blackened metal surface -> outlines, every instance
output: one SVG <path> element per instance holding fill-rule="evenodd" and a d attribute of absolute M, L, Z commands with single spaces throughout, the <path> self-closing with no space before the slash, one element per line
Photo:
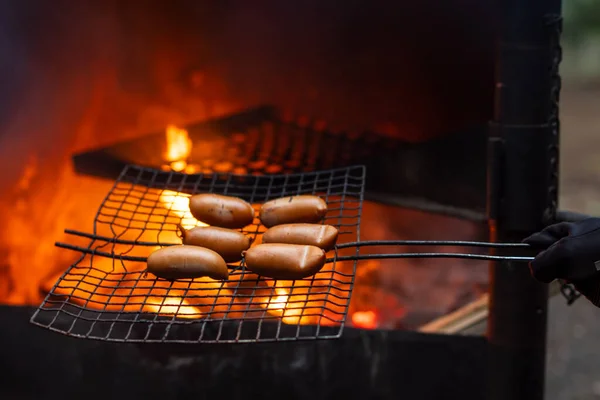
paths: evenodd
<path fill-rule="evenodd" d="M 535 281 L 530 275 L 527 265 L 521 262 L 500 262 L 490 268 L 489 317 L 487 334 L 490 348 L 489 354 L 488 399 L 492 400 L 509 399 L 519 400 L 532 399 L 540 400 L 544 399 L 548 286 Z M 515 236 L 502 232 L 497 237 L 497 241 L 512 240 L 519 240 L 523 237 L 519 234 Z"/>
<path fill-rule="evenodd" d="M 502 1 L 498 11 L 501 16 L 498 50 L 495 117 L 493 121 L 490 140 L 496 144 L 494 158 L 489 161 L 490 177 L 488 189 L 488 204 L 492 239 L 499 242 L 518 241 L 555 220 L 557 205 L 558 160 L 558 96 L 560 89 L 560 80 L 558 76 L 561 0 L 524 2 L 516 0 Z M 488 328 L 490 353 L 487 399 L 542 400 L 544 396 L 547 324 L 548 286 L 535 281 L 530 275 L 527 266 L 521 263 L 504 262 L 490 266 L 490 310 Z"/>
<path fill-rule="evenodd" d="M 306 121 L 282 121 L 274 107 L 262 106 L 221 118 L 187 126 L 193 145 L 189 161 L 205 172 L 228 172 L 262 174 L 293 173 L 345 167 L 358 164 L 366 165 L 368 170 L 367 191 L 376 194 L 379 200 L 387 198 L 404 199 L 403 206 L 429 211 L 442 210 L 446 214 L 480 220 L 485 208 L 486 127 L 478 127 L 448 134 L 440 138 L 416 143 L 410 143 L 371 132 L 359 134 L 337 133 L 321 129 Z M 115 180 L 127 163 L 159 169 L 164 165 L 163 155 L 166 149 L 165 133 L 155 133 L 141 138 L 78 154 L 73 157 L 76 172 Z"/>
<path fill-rule="evenodd" d="M 481 337 L 440 336 L 398 331 L 364 331 L 347 328 L 339 340 L 289 343 L 221 345 L 132 345 L 73 339 L 32 326 L 28 321 L 34 308 L 1 306 L 0 365 L 3 380 L 0 386 L 0 399 L 37 400 L 42 392 L 45 400 L 64 399 L 149 399 L 166 400 L 187 398 L 204 399 L 308 399 L 313 400 L 339 398 L 354 399 L 481 399 L 484 391 L 485 357 L 485 339 Z"/>
<path fill-rule="evenodd" d="M 521 1 L 503 1 L 502 10 L 503 22 L 498 45 L 497 85 L 495 118 L 491 125 L 491 136 L 501 138 L 504 145 L 503 163 L 504 173 L 500 178 L 503 198 L 498 217 L 504 230 L 528 232 L 540 229 L 547 223 L 553 221 L 556 214 L 558 169 L 558 93 L 560 89 L 560 79 L 556 74 L 561 55 L 556 56 L 559 34 L 560 0 L 532 2 L 530 6 L 523 6 Z"/>
<path fill-rule="evenodd" d="M 487 158 L 487 127 L 476 127 L 459 132 L 453 132 L 436 139 L 415 143 L 402 143 L 391 152 L 383 152 L 376 157 L 367 161 L 367 192 L 379 192 L 400 198 L 419 198 L 445 206 L 456 207 L 485 215 L 486 166 Z M 455 216 L 473 219 L 480 219 L 463 212 L 447 212 Z M 435 212 L 435 207 L 429 210 Z"/>

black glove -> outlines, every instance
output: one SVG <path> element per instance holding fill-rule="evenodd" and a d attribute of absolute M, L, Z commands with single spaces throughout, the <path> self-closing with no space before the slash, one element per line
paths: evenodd
<path fill-rule="evenodd" d="M 580 222 L 572 223 L 564 222 L 549 226 L 540 232 L 534 234 L 522 241 L 537 249 L 543 249 L 530 264 L 531 273 L 537 280 L 548 283 L 556 279 L 562 279 L 574 284 L 577 290 L 585 296 L 597 306 L 600 307 L 600 218 L 591 218 Z"/>

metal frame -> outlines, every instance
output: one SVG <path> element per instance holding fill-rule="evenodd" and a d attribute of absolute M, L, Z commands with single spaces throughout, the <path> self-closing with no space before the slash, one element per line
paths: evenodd
<path fill-rule="evenodd" d="M 75 235 L 91 239 L 87 247 L 57 244 L 80 253 L 80 257 L 58 280 L 31 319 L 32 323 L 69 336 L 117 342 L 154 343 L 227 343 L 288 341 L 339 338 L 344 328 L 355 277 L 360 244 L 360 224 L 364 194 L 365 168 L 360 166 L 312 172 L 282 175 L 184 174 L 171 171 L 167 172 L 138 166 L 127 166 L 97 211 L 92 234 L 70 232 Z M 281 281 L 259 276 L 246 268 L 244 260 L 230 264 L 229 278 L 222 282 L 208 279 L 166 281 L 146 272 L 147 257 L 155 248 L 181 243 L 176 233 L 181 225 L 199 226 L 188 210 L 188 196 L 183 193 L 218 193 L 241 198 L 253 204 L 259 204 L 274 198 L 304 194 L 321 196 L 329 206 L 323 221 L 339 230 L 338 245 L 328 255 L 325 266 L 316 274 L 303 280 Z M 259 240 L 266 229 L 256 217 L 253 223 L 240 230 L 253 241 Z M 311 325 L 301 325 L 301 320 L 311 320 Z M 281 291 L 288 297 L 281 303 Z"/>
<path fill-rule="evenodd" d="M 517 241 L 556 220 L 558 184 L 558 112 L 560 45 L 561 0 L 505 0 L 499 8 L 500 24 L 499 29 L 494 120 L 491 124 L 489 143 L 488 213 L 491 239 L 499 242 Z M 490 264 L 490 311 L 487 334 L 489 346 L 488 399 L 539 400 L 544 398 L 548 287 L 533 280 L 528 271 L 512 262 Z"/>

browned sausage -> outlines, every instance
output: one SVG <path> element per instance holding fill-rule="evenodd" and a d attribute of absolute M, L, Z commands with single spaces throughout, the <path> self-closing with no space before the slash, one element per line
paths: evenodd
<path fill-rule="evenodd" d="M 242 228 L 253 223 L 254 216 L 254 211 L 251 205 L 245 201 L 239 198 L 214 194 L 198 194 L 190 197 L 189 204 L 190 213 L 197 219 L 209 225 L 226 228 L 235 229 Z"/>
<path fill-rule="evenodd" d="M 162 248 L 150 254 L 147 260 L 147 271 L 158 277 L 171 280 L 191 278 L 208 277 L 217 280 L 224 280 L 228 278 L 229 272 L 226 264 L 222 257 L 212 250 L 202 247 L 183 245 L 177 245 Z"/>
<path fill-rule="evenodd" d="M 268 229 L 263 235 L 262 240 L 263 243 L 282 243 L 302 245 L 310 245 L 315 246 L 327 251 L 333 248 L 337 240 L 338 234 L 338 230 L 334 227 L 330 225 L 310 224 L 285 224 L 278 225 Z"/>
<path fill-rule="evenodd" d="M 283 244 L 261 244 L 250 248 L 245 253 L 245 261 L 247 269 L 261 276 L 267 277 L 279 280 L 294 280 L 301 279 L 315 274 L 325 265 L 325 252 L 318 247 L 305 245 Z"/>
<path fill-rule="evenodd" d="M 229 229 L 211 226 L 205 227 L 196 227 L 186 231 L 182 226 L 179 226 L 183 244 L 188 245 L 199 246 L 207 248 L 216 252 L 227 262 L 236 262 L 242 259 L 242 252 L 246 250 L 250 247 L 251 242 L 249 237 L 238 231 Z"/>
<path fill-rule="evenodd" d="M 262 224 L 269 228 L 276 225 L 292 223 L 316 223 L 322 220 L 327 212 L 327 205 L 325 201 L 318 196 L 308 195 L 299 195 L 274 199 L 263 204 L 260 209 L 259 216 Z"/>

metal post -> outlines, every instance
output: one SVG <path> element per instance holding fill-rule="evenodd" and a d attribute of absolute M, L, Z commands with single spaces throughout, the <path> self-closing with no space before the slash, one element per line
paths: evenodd
<path fill-rule="evenodd" d="M 495 116 L 490 129 L 488 181 L 488 208 L 491 240 L 515 242 L 542 228 L 556 218 L 558 182 L 558 96 L 560 89 L 560 79 L 558 75 L 561 0 L 504 0 L 499 2 L 499 23 Z M 506 262 L 490 264 L 490 313 L 487 337 L 489 343 L 488 400 L 542 400 L 544 396 L 548 286 L 538 283 L 531 278 L 527 266 L 522 263 Z"/>

